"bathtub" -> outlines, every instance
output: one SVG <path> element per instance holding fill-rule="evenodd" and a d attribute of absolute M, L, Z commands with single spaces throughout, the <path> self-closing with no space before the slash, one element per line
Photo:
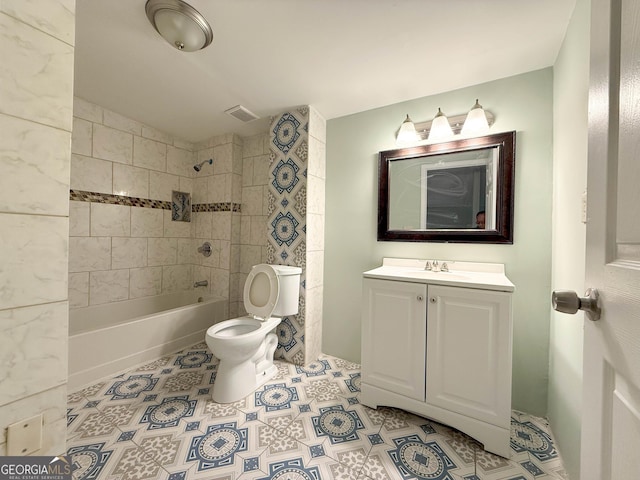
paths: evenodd
<path fill-rule="evenodd" d="M 192 291 L 187 291 L 69 310 L 69 369 L 68 390 L 72 391 L 106 377 L 204 340 L 206 328 L 228 318 L 228 302 L 226 298 L 205 295 Z"/>

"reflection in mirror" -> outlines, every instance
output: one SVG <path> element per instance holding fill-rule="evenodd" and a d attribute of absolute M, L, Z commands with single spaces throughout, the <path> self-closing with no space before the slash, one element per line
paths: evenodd
<path fill-rule="evenodd" d="M 378 240 L 512 243 L 513 189 L 515 131 L 482 137 L 380 152 L 380 177 L 378 231 Z"/>

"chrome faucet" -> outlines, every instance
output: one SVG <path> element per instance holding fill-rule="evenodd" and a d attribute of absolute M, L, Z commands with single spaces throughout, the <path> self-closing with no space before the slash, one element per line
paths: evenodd
<path fill-rule="evenodd" d="M 432 270 L 432 266 L 430 261 L 426 261 L 425 267 L 424 270 L 426 271 L 430 271 Z"/>
<path fill-rule="evenodd" d="M 441 271 L 440 270 L 440 266 L 437 260 L 434 260 L 432 263 L 432 271 L 437 272 Z"/>
<path fill-rule="evenodd" d="M 448 264 L 445 262 L 443 262 L 441 266 L 441 271 L 444 272 L 448 272 L 449 270 Z"/>
<path fill-rule="evenodd" d="M 196 281 L 194 284 L 194 288 L 203 287 L 207 287 L 208 285 L 208 280 L 204 280 L 200 281 Z"/>

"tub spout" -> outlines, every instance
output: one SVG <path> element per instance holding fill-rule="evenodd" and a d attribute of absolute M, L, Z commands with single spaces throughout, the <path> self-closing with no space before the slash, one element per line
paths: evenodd
<path fill-rule="evenodd" d="M 196 281 L 194 284 L 194 288 L 200 287 L 204 287 L 208 286 L 208 282 L 207 280 L 203 280 L 201 281 Z"/>

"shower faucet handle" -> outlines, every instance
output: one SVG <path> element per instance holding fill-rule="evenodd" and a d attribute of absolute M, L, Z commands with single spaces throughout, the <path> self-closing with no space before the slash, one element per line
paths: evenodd
<path fill-rule="evenodd" d="M 209 242 L 205 242 L 202 246 L 198 247 L 197 251 L 202 254 L 206 257 L 208 257 L 212 254 L 212 250 L 211 245 Z"/>

